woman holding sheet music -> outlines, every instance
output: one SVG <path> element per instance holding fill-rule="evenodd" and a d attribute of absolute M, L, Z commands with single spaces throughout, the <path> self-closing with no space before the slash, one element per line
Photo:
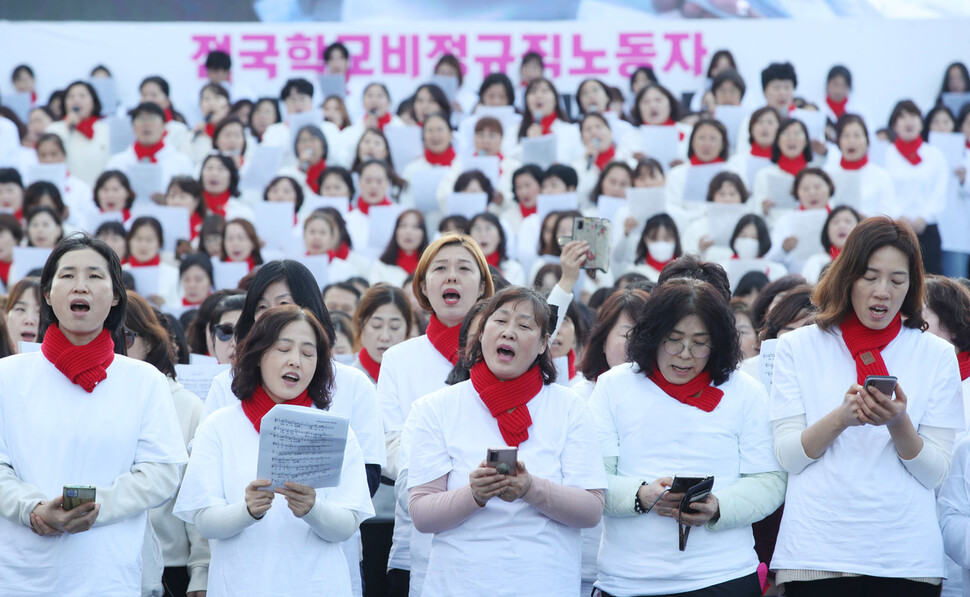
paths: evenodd
<path fill-rule="evenodd" d="M 138 291 L 157 306 L 175 307 L 179 303 L 179 269 L 172 264 L 162 260 L 161 250 L 164 243 L 161 223 L 155 217 L 141 216 L 133 221 L 127 237 L 128 260 L 126 267 L 130 270 L 144 271 L 143 268 L 154 268 L 155 274 L 147 274 L 155 277 L 155 292 L 146 292 L 143 287 Z M 139 278 L 136 271 L 136 286 L 139 281 L 147 281 L 147 278 Z"/>
<path fill-rule="evenodd" d="M 750 147 L 746 152 L 740 149 L 729 158 L 726 167 L 741 176 L 747 186 L 751 189 L 758 171 L 770 165 L 773 144 L 781 121 L 777 111 L 770 107 L 765 106 L 752 113 L 749 121 L 747 133 Z"/>
<path fill-rule="evenodd" d="M 415 273 L 422 253 L 428 244 L 428 235 L 424 215 L 416 209 L 410 209 L 403 212 L 398 216 L 393 233 L 383 252 L 371 268 L 369 279 L 371 284 L 386 283 L 399 288 L 407 276 Z"/>
<path fill-rule="evenodd" d="M 269 479 L 255 479 L 262 417 L 278 404 L 327 410 L 331 402 L 330 341 L 314 313 L 292 305 L 268 310 L 238 348 L 232 387 L 239 401 L 207 418 L 194 438 L 192 454 L 174 510 L 178 517 L 195 524 L 200 533 L 210 540 L 211 554 L 207 594 L 213 597 L 253 592 L 294 594 L 309 591 L 345 596 L 352 595 L 350 579 L 340 543 L 353 536 L 361 521 L 374 515 L 363 467 L 364 460 L 353 430 L 349 429 L 342 460 L 339 486 L 319 489 L 291 482 L 270 490 Z M 260 566 L 253 563 L 257 553 L 263 560 Z M 274 574 L 266 574 L 268 564 Z"/>
<path fill-rule="evenodd" d="M 654 151 L 649 151 L 645 146 L 644 131 L 639 128 L 629 132 L 621 139 L 617 151 L 619 159 L 628 160 L 632 158 L 665 156 L 663 167 L 667 168 L 685 158 L 687 150 L 686 133 L 690 133 L 690 126 L 677 124 L 680 114 L 679 103 L 670 91 L 656 83 L 649 83 L 637 93 L 634 105 L 631 111 L 631 119 L 636 127 L 651 126 L 670 127 L 677 132 L 669 147 L 658 148 Z"/>
<path fill-rule="evenodd" d="M 730 226 L 730 230 L 747 208 L 742 206 L 749 198 L 748 191 L 741 177 L 734 172 L 725 170 L 719 173 L 712 179 L 707 191 L 706 202 L 712 204 L 739 206 L 735 208 L 723 208 L 732 212 L 733 216 L 720 212 L 714 217 L 711 212 L 719 208 L 708 208 L 706 214 L 693 221 L 687 228 L 682 239 L 684 252 L 697 252 L 704 260 L 715 261 L 731 257 L 727 246 L 718 246 L 712 234 L 710 223 L 716 218 L 719 226 Z"/>
<path fill-rule="evenodd" d="M 801 273 L 809 284 L 817 283 L 826 267 L 840 254 L 851 231 L 864 219 L 856 210 L 846 205 L 841 205 L 830 211 L 822 229 L 821 241 L 824 252 L 812 256 L 807 259 Z"/>
<path fill-rule="evenodd" d="M 700 178 L 708 181 L 718 172 L 724 169 L 729 150 L 727 132 L 723 124 L 714 119 L 702 119 L 695 124 L 689 139 L 687 156 L 688 162 L 680 164 L 670 169 L 666 176 L 665 193 L 668 208 L 682 213 L 688 220 L 693 220 L 703 214 L 704 203 L 709 183 L 693 184 L 690 179 L 707 169 L 709 178 Z"/>
<path fill-rule="evenodd" d="M 792 196 L 786 181 L 791 181 L 793 177 L 812 163 L 814 157 L 806 125 L 798 119 L 785 119 L 780 125 L 772 146 L 771 160 L 773 165 L 760 170 L 755 177 L 752 194 L 757 206 L 767 216 L 772 213 L 772 209 L 778 205 L 787 208 L 792 206 L 784 201 Z"/>
<path fill-rule="evenodd" d="M 868 158 L 869 146 L 869 131 L 862 117 L 854 114 L 844 114 L 835 124 L 836 140 L 842 157 L 838 163 L 827 163 L 825 169 L 832 178 L 838 193 L 837 202 L 850 205 L 865 216 L 881 215 L 890 206 L 894 204 L 894 185 L 888 172 L 881 166 L 870 162 Z"/>
<path fill-rule="evenodd" d="M 108 124 L 101 119 L 102 107 L 96 91 L 88 82 L 78 80 L 68 85 L 61 101 L 62 120 L 53 123 L 47 128 L 47 132 L 57 135 L 61 140 L 67 156 L 68 169 L 88 185 L 93 184 L 98 175 L 104 168 L 110 156 L 110 133 Z"/>

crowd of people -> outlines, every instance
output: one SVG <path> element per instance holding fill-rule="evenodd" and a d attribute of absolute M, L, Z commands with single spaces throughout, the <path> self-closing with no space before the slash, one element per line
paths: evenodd
<path fill-rule="evenodd" d="M 961 595 L 970 569 L 970 444 L 964 412 L 970 395 L 970 261 L 966 175 L 970 159 L 970 103 L 953 113 L 949 96 L 970 91 L 970 76 L 961 62 L 947 67 L 937 104 L 925 113 L 912 100 L 899 100 L 884 127 L 852 103 L 852 74 L 845 66 L 832 67 L 819 105 L 798 97 L 794 65 L 772 62 L 760 74 L 765 107 L 738 114 L 748 88 L 729 50 L 712 55 L 706 88 L 680 102 L 645 65 L 631 75 L 628 92 L 591 78 L 567 96 L 546 76 L 539 54 L 524 55 L 516 84 L 503 73 L 490 74 L 475 93 L 462 87 L 462 65 L 450 54 L 438 59 L 435 75 L 457 79 L 450 91 L 426 82 L 396 106 L 379 80 L 358 86 L 360 93 L 321 97 L 308 79 L 289 79 L 277 94 L 245 97 L 230 83 L 231 59 L 219 50 L 208 55 L 196 122 L 177 111 L 164 78 L 147 75 L 136 107 L 103 106 L 92 83 L 78 79 L 42 103 L 31 66 L 17 66 L 11 80 L 20 93 L 33 93 L 28 121 L 0 106 L 0 278 L 5 288 L 0 334 L 0 524 L 14 549 L 0 551 L 0 594 L 291 595 L 314 591 L 359 597 L 463 595 L 697 596 Z M 256 478 L 261 421 L 279 403 L 325 410 L 350 421 L 337 487 L 315 487 Z M 196 396 L 179 381 L 179 372 L 216 365 L 204 394 Z M 69 509 L 61 489 L 76 484 L 96 487 L 96 500 Z M 348 49 L 336 42 L 323 55 L 329 74 L 346 74 Z M 516 448 L 511 466 L 493 460 L 493 448 Z M 582 234 L 607 219 L 599 241 Z M 118 113 L 127 114 L 130 130 L 115 129 Z M 952 153 L 952 135 L 962 135 L 960 156 Z M 111 152 L 121 132 L 134 141 Z"/>

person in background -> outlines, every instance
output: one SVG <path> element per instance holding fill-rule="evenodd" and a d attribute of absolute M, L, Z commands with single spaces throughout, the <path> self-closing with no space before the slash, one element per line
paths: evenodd
<path fill-rule="evenodd" d="M 51 249 L 64 237 L 64 231 L 60 218 L 52 208 L 45 206 L 40 206 L 28 211 L 26 218 L 26 229 L 27 246 Z"/>
<path fill-rule="evenodd" d="M 166 306 L 173 307 L 178 305 L 179 269 L 161 258 L 161 253 L 164 242 L 163 232 L 161 223 L 155 218 L 150 216 L 140 216 L 133 221 L 127 236 L 128 262 L 125 266 L 129 269 L 136 269 L 146 267 L 152 267 L 157 268 L 157 292 L 150 295 L 144 292 L 143 296 L 158 306 Z"/>
<path fill-rule="evenodd" d="M 182 258 L 179 264 L 179 291 L 182 307 L 191 308 L 199 307 L 208 296 L 212 294 L 214 286 L 214 276 L 212 264 L 210 258 L 202 253 L 192 253 Z"/>
<path fill-rule="evenodd" d="M 407 275 L 415 273 L 422 254 L 428 245 L 428 235 L 424 215 L 418 210 L 410 209 L 402 212 L 398 217 L 395 223 L 394 231 L 384 251 L 373 265 L 370 272 L 369 281 L 373 284 L 384 282 L 399 288 Z"/>
<path fill-rule="evenodd" d="M 509 245 L 504 228 L 501 222 L 493 213 L 482 213 L 474 216 L 467 226 L 468 234 L 478 243 L 486 257 L 488 264 L 498 269 L 510 284 L 520 286 L 525 284 L 525 274 L 521 264 L 509 258 Z"/>
<path fill-rule="evenodd" d="M 811 256 L 806 261 L 802 269 L 802 274 L 810 284 L 816 284 L 826 269 L 840 254 L 849 235 L 854 228 L 864 218 L 852 208 L 846 205 L 841 205 L 831 210 L 822 229 L 821 243 L 825 252 Z"/>
<path fill-rule="evenodd" d="M 67 156 L 68 169 L 88 185 L 92 185 L 100 172 L 104 170 L 110 154 L 110 134 L 107 123 L 101 119 L 102 106 L 95 90 L 90 84 L 84 81 L 75 81 L 66 87 L 59 108 L 61 119 L 48 126 L 47 132 L 55 134 L 61 139 Z"/>
<path fill-rule="evenodd" d="M 282 118 L 279 107 L 278 100 L 274 98 L 264 97 L 257 100 L 253 107 L 248 123 L 248 127 L 250 132 L 258 143 L 262 142 L 263 136 L 268 128 L 273 125 L 282 122 Z"/>
<path fill-rule="evenodd" d="M 330 313 L 340 312 L 352 317 L 357 309 L 362 294 L 358 288 L 349 282 L 338 282 L 329 284 L 323 288 L 322 293 L 324 304 Z"/>
<path fill-rule="evenodd" d="M 36 343 L 40 338 L 39 334 L 40 320 L 40 307 L 41 299 L 39 278 L 33 277 L 25 277 L 19 281 L 10 289 L 6 299 L 6 323 L 7 339 L 13 354 L 20 353 L 20 342 Z"/>
<path fill-rule="evenodd" d="M 241 314 L 245 299 L 244 294 L 232 293 L 219 299 L 208 318 L 207 341 L 211 349 L 206 353 L 217 359 L 220 364 L 231 364 L 235 362 L 235 350 L 236 346 L 235 333 L 235 326 Z"/>
<path fill-rule="evenodd" d="M 222 237 L 221 257 L 224 262 L 245 262 L 248 266 L 248 270 L 251 271 L 264 262 L 261 252 L 261 242 L 252 223 L 242 218 L 237 218 L 227 222 L 223 230 Z"/>

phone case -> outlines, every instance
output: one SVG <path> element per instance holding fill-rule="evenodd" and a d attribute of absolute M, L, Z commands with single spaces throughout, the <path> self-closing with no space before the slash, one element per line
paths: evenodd
<path fill-rule="evenodd" d="M 63 503 L 62 508 L 65 510 L 70 510 L 83 504 L 95 501 L 96 493 L 96 488 L 93 486 L 65 486 L 63 490 Z"/>
<path fill-rule="evenodd" d="M 710 476 L 699 483 L 693 486 L 685 492 L 685 494 L 681 501 L 680 510 L 686 513 L 697 513 L 697 511 L 690 506 L 693 502 L 706 500 L 713 487 L 714 477 Z"/>
<path fill-rule="evenodd" d="M 591 217 L 578 217 L 573 220 L 573 240 L 586 241 L 589 246 L 588 257 L 583 269 L 592 270 L 600 270 L 605 273 L 609 271 L 612 236 L 611 235 L 611 222 L 607 219 Z"/>
<path fill-rule="evenodd" d="M 493 448 L 488 450 L 486 462 L 487 465 L 496 469 L 497 473 L 506 475 L 515 476 L 517 473 L 517 448 Z"/>

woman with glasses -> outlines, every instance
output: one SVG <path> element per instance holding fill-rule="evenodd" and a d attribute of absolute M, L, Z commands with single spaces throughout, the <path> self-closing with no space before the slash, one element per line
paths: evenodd
<path fill-rule="evenodd" d="M 675 594 L 761 596 L 751 524 L 773 512 L 783 501 L 785 478 L 774 458 L 765 389 L 760 383 L 736 370 L 741 356 L 732 312 L 719 291 L 706 282 L 683 278 L 666 281 L 653 291 L 629 335 L 628 356 L 632 363 L 617 366 L 599 376 L 589 403 L 599 434 L 609 478 L 597 587 L 606 597 Z M 680 486 L 684 476 L 713 477 L 713 492 L 689 504 L 682 502 L 691 483 Z"/>
<path fill-rule="evenodd" d="M 235 325 L 241 316 L 245 301 L 245 295 L 237 294 L 223 297 L 213 310 L 208 324 L 209 328 L 208 332 L 211 340 L 212 346 L 211 356 L 215 357 L 220 364 L 230 364 L 234 362 L 233 354 L 236 342 L 234 337 Z"/>

